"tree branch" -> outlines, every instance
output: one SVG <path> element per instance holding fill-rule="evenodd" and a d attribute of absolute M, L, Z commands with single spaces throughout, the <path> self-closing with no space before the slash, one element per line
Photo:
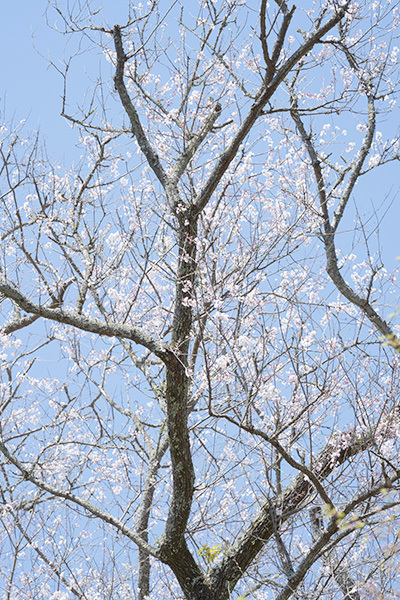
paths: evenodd
<path fill-rule="evenodd" d="M 368 117 L 369 121 L 367 133 L 358 159 L 351 172 L 349 181 L 342 196 L 334 221 L 334 227 L 331 223 L 328 208 L 328 198 L 320 160 L 313 144 L 311 136 L 307 133 L 297 108 L 297 102 L 292 92 L 292 102 L 291 115 L 295 123 L 309 156 L 316 181 L 323 222 L 323 238 L 326 256 L 326 271 L 341 294 L 353 304 L 360 308 L 379 332 L 386 338 L 388 344 L 393 347 L 396 352 L 400 352 L 400 340 L 388 324 L 374 309 L 367 298 L 361 296 L 351 288 L 349 284 L 345 281 L 340 272 L 335 244 L 335 232 L 347 204 L 349 197 L 360 174 L 363 162 L 368 154 L 372 141 L 375 124 L 375 112 L 372 98 L 368 98 Z"/>
<path fill-rule="evenodd" d="M 360 175 L 362 167 L 370 151 L 376 127 L 376 115 L 374 99 L 370 96 L 368 99 L 368 120 L 367 129 L 362 146 L 359 152 L 355 163 L 353 164 L 348 181 L 337 208 L 334 213 L 334 216 L 332 224 L 332 231 L 336 233 L 336 231 L 355 185 Z"/>
<path fill-rule="evenodd" d="M 194 202 L 196 211 L 200 213 L 208 202 L 224 174 L 235 157 L 240 146 L 258 118 L 262 113 L 263 109 L 267 103 L 295 65 L 312 49 L 314 45 L 340 21 L 346 13 L 349 3 L 347 2 L 329 20 L 306 40 L 284 63 L 276 72 L 275 75 L 271 74 L 268 79 L 264 80 L 248 113 L 231 142 L 227 147 L 220 155 L 214 168 L 198 194 Z M 279 35 L 285 35 L 293 12 L 289 12 L 285 17 Z"/>
<path fill-rule="evenodd" d="M 333 549 L 322 554 L 322 561 L 328 566 L 332 573 L 332 575 L 343 593 L 346 600 L 360 600 L 360 595 L 356 588 L 356 584 L 348 572 L 348 569 L 343 566 L 336 556 Z M 313 534 L 314 541 L 316 541 L 323 533 L 322 512 L 321 507 L 317 506 L 310 509 L 310 518 Z"/>
<path fill-rule="evenodd" d="M 148 163 L 163 187 L 167 195 L 171 207 L 174 211 L 179 202 L 179 194 L 175 185 L 170 180 L 165 172 L 157 153 L 152 147 L 146 135 L 142 126 L 137 112 L 130 98 L 124 82 L 124 66 L 128 59 L 123 48 L 121 34 L 121 29 L 119 25 L 115 25 L 112 32 L 117 56 L 116 72 L 114 78 L 115 88 L 119 95 L 122 104 L 130 121 L 132 132 L 136 138 L 140 148 L 147 159 Z"/>
<path fill-rule="evenodd" d="M 103 336 L 129 339 L 140 345 L 145 347 L 151 351 L 165 362 L 171 353 L 166 345 L 154 339 L 140 328 L 112 322 L 104 322 L 97 319 L 93 319 L 75 312 L 66 312 L 58 308 L 52 308 L 37 304 L 28 299 L 15 288 L 8 284 L 3 277 L 0 280 L 0 293 L 10 299 L 23 310 L 28 313 L 54 321 L 70 325 L 79 329 L 97 334 Z"/>
<path fill-rule="evenodd" d="M 271 517 L 271 502 L 269 499 L 262 507 L 250 525 L 224 557 L 221 563 L 212 570 L 209 576 L 211 588 L 215 596 L 223 600 L 229 598 L 230 592 L 259 553 L 274 533 L 273 521 Z M 314 473 L 315 477 L 320 481 L 326 479 L 332 472 L 336 468 L 354 456 L 367 449 L 374 443 L 377 426 L 372 426 L 357 436 L 354 432 L 349 439 L 345 435 L 342 441 L 339 437 L 332 443 L 328 443 L 307 468 Z M 301 473 L 293 481 L 272 504 L 273 509 L 279 512 L 280 522 L 284 523 L 295 512 L 299 510 L 314 491 L 314 487 L 309 477 Z"/>
<path fill-rule="evenodd" d="M 212 129 L 214 124 L 221 112 L 222 108 L 220 104 L 216 103 L 212 108 L 203 125 L 198 133 L 194 134 L 192 138 L 185 149 L 176 160 L 174 167 L 170 171 L 169 176 L 173 184 L 176 184 L 179 180 L 184 172 L 188 164 L 207 135 Z"/>
<path fill-rule="evenodd" d="M 29 470 L 9 451 L 4 442 L 0 441 L 0 450 L 8 461 L 16 467 L 24 478 L 32 483 L 37 487 L 49 493 L 53 496 L 65 499 L 81 507 L 94 516 L 111 525 L 127 537 L 146 552 L 157 558 L 161 558 L 158 550 L 143 540 L 141 536 L 137 534 L 115 517 L 69 491 L 60 489 L 41 480 L 35 476 L 31 470 Z"/>

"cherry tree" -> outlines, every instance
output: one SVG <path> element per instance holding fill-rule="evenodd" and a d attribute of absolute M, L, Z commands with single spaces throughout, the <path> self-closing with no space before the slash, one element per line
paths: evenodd
<path fill-rule="evenodd" d="M 0 153 L 1 185 L 1 486 L 0 599 L 103 600 L 182 598 L 193 600 L 318 598 L 355 600 L 399 597 L 399 445 L 400 341 L 394 313 L 398 291 L 395 274 L 384 269 L 377 235 L 385 207 L 385 183 L 400 155 L 398 132 L 399 50 L 397 43 L 400 8 L 396 2 L 318 0 L 301 9 L 284 0 L 173 2 L 127 3 L 127 22 L 110 25 L 91 0 L 75 3 L 49 2 L 48 23 L 68 37 L 72 50 L 62 67 L 58 56 L 53 63 L 63 80 L 62 116 L 77 133 L 77 162 L 68 169 L 50 159 L 40 138 L 19 126 L 2 125 Z M 74 68 L 87 60 L 88 82 L 79 81 Z M 100 59 L 102 78 L 96 73 L 93 56 Z M 369 199 L 378 180 L 382 194 Z"/>

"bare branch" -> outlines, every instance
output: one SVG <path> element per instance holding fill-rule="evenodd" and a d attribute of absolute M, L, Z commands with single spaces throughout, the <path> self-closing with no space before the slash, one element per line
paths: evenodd
<path fill-rule="evenodd" d="M 115 87 L 118 93 L 124 108 L 129 118 L 131 124 L 132 132 L 135 136 L 139 145 L 149 164 L 165 190 L 172 210 L 179 204 L 179 195 L 175 186 L 169 179 L 162 166 L 158 155 L 151 145 L 146 135 L 142 126 L 137 112 L 130 98 L 124 82 L 124 68 L 128 58 L 125 53 L 122 45 L 121 30 L 119 26 L 115 25 L 113 29 L 113 35 L 117 58 L 116 72 L 114 77 Z"/>
<path fill-rule="evenodd" d="M 222 561 L 212 572 L 210 576 L 211 585 L 214 592 L 220 594 L 225 598 L 228 590 L 233 588 L 257 555 L 273 535 L 274 530 L 271 515 L 271 502 L 267 501 L 253 520 L 251 524 L 225 556 Z M 373 444 L 375 439 L 376 427 L 374 426 L 357 435 L 353 434 L 348 442 L 340 446 L 339 452 L 335 444 L 329 444 L 322 450 L 308 467 L 308 471 L 312 471 L 315 478 L 321 481 L 327 478 L 333 470 L 354 456 L 366 450 Z M 280 522 L 284 523 L 292 514 L 300 509 L 313 492 L 313 485 L 309 477 L 300 473 L 273 503 L 274 510 L 278 510 L 280 515 Z M 325 544 L 330 540 L 332 534 L 336 532 L 337 525 L 335 520 L 335 526 L 332 525 L 324 538 L 320 540 L 313 550 L 313 554 L 317 555 Z M 298 577 L 300 582 L 311 564 L 309 557 L 300 569 Z M 290 591 L 295 583 L 290 581 Z M 281 600 L 290 596 L 282 596 Z M 334 455 L 336 460 L 331 460 Z"/>
<path fill-rule="evenodd" d="M 370 151 L 375 131 L 376 119 L 376 115 L 374 99 L 372 97 L 368 97 L 368 121 L 366 134 L 361 148 L 358 154 L 356 161 L 353 165 L 344 191 L 341 197 L 339 204 L 334 213 L 334 217 L 332 223 L 332 229 L 333 233 L 336 231 L 355 185 L 360 175 L 364 163 Z"/>
<path fill-rule="evenodd" d="M 327 261 L 327 271 L 333 282 L 344 297 L 362 310 L 378 331 L 383 335 L 387 342 L 396 352 L 400 350 L 400 341 L 386 321 L 382 319 L 372 306 L 369 300 L 356 293 L 343 278 L 340 272 L 335 244 L 335 233 L 346 206 L 351 193 L 358 178 L 363 164 L 371 146 L 375 124 L 375 115 L 373 99 L 369 99 L 369 124 L 366 136 L 356 164 L 351 171 L 348 183 L 343 194 L 334 220 L 335 226 L 331 224 L 328 208 L 328 198 L 320 160 L 315 149 L 310 135 L 306 131 L 297 109 L 296 99 L 292 98 L 292 107 L 291 114 L 309 155 L 317 185 L 322 216 L 324 232 L 323 236 Z"/>
<path fill-rule="evenodd" d="M 25 479 L 29 481 L 39 488 L 49 493 L 53 496 L 65 499 L 81 507 L 94 516 L 109 524 L 122 533 L 145 551 L 155 557 L 159 557 L 159 551 L 147 543 L 143 541 L 142 537 L 123 524 L 119 519 L 97 507 L 91 503 L 77 496 L 68 490 L 62 490 L 37 478 L 32 471 L 28 469 L 9 451 L 4 442 L 0 441 L 0 450 L 4 455 L 8 461 L 18 469 Z"/>
<path fill-rule="evenodd" d="M 222 109 L 220 104 L 216 103 L 209 114 L 199 132 L 193 135 L 187 146 L 177 159 L 174 166 L 171 170 L 169 174 L 172 183 L 176 184 L 184 173 L 188 164 L 207 135 L 212 129 L 215 122 L 220 114 Z"/>
<path fill-rule="evenodd" d="M 323 562 L 328 565 L 336 582 L 343 593 L 346 600 L 360 600 L 360 595 L 357 589 L 356 584 L 349 573 L 349 570 L 340 563 L 335 554 L 334 550 L 326 551 L 322 556 Z M 310 519 L 312 527 L 314 540 L 315 542 L 323 533 L 323 527 L 321 507 L 316 507 L 310 508 Z"/>
<path fill-rule="evenodd" d="M 139 328 L 116 323 L 104 322 L 81 315 L 75 312 L 66 312 L 58 308 L 54 308 L 43 306 L 36 304 L 27 298 L 3 279 L 0 283 L 0 293 L 12 300 L 24 311 L 33 315 L 66 324 L 82 330 L 110 337 L 124 338 L 129 339 L 140 345 L 144 346 L 153 352 L 163 361 L 167 360 L 170 353 L 165 345 L 155 340 Z"/>
<path fill-rule="evenodd" d="M 294 67 L 313 47 L 326 34 L 340 21 L 346 13 L 349 3 L 347 2 L 330 19 L 313 34 L 292 54 L 260 88 L 256 97 L 241 125 L 230 143 L 220 155 L 213 170 L 199 192 L 195 201 L 195 206 L 198 213 L 203 210 L 224 174 L 235 157 L 240 145 L 247 135 L 256 121 L 262 113 L 265 106 L 280 85 Z M 280 40 L 274 50 L 277 60 L 292 14 L 288 13 L 285 17 L 280 33 Z"/>

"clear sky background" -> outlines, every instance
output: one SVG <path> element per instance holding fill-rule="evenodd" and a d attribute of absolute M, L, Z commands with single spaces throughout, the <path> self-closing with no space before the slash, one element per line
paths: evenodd
<path fill-rule="evenodd" d="M 70 128 L 60 116 L 62 87 L 61 77 L 46 64 L 45 58 L 39 55 L 38 50 L 45 56 L 62 54 L 66 39 L 54 32 L 45 24 L 43 16 L 47 5 L 46 0 L 17 0 L 13 2 L 3 2 L 0 24 L 0 54 L 1 58 L 0 81 L 1 110 L 7 121 L 11 118 L 17 123 L 22 119 L 27 119 L 29 129 L 40 128 L 47 139 L 50 153 L 63 154 L 67 144 L 74 141 Z"/>
<path fill-rule="evenodd" d="M 13 119 L 15 123 L 26 118 L 29 130 L 40 129 L 46 140 L 49 156 L 56 161 L 64 160 L 66 166 L 78 158 L 78 152 L 75 148 L 76 134 L 60 115 L 63 79 L 46 61 L 46 56 L 57 63 L 70 53 L 66 48 L 67 38 L 47 27 L 45 14 L 47 6 L 47 0 L 16 0 L 7 2 L 3 0 L 0 24 L 0 107 L 7 120 Z M 380 228 L 380 244 L 385 265 L 390 269 L 396 265 L 396 257 L 400 255 L 400 163 L 396 162 L 382 169 L 357 187 L 357 204 L 369 212 L 373 204 L 379 210 Z M 78 100 L 83 97 L 88 86 L 87 77 L 96 78 L 100 69 L 109 69 L 108 63 L 98 55 L 85 54 L 78 67 L 86 72 L 76 71 L 71 80 L 70 93 Z M 123 23 L 127 14 L 127 0 L 104 1 L 103 24 Z M 385 125 L 396 135 L 400 124 L 400 108 L 396 108 Z M 53 10 L 49 10 L 47 20 L 54 25 L 58 19 Z M 369 224 L 372 228 L 376 220 L 372 219 Z M 58 4 L 64 7 L 66 3 L 62 0 Z"/>
<path fill-rule="evenodd" d="M 49 60 L 62 67 L 65 57 L 69 57 L 68 37 L 57 32 L 47 25 L 46 20 L 54 27 L 62 27 L 62 22 L 53 9 L 48 8 L 47 0 L 16 0 L 9 2 L 3 1 L 0 16 L 0 87 L 1 111 L 8 121 L 11 117 L 16 123 L 27 118 L 29 129 L 40 129 L 46 139 L 50 156 L 58 158 L 65 157 L 66 163 L 76 157 L 74 146 L 76 135 L 71 131 L 71 127 L 60 115 L 62 105 L 63 79 L 54 67 L 49 66 Z M 104 16 L 102 24 L 110 24 L 124 22 L 127 14 L 127 2 L 122 0 L 101 3 L 107 5 L 102 12 Z M 86 54 L 79 66 L 95 79 L 99 72 L 100 57 Z M 76 76 L 76 89 L 75 98 L 83 97 L 87 87 L 87 82 Z M 96 0 L 91 4 L 95 7 L 101 4 Z M 82 90 L 78 88 L 78 80 L 83 83 Z M 60 1 L 59 6 L 65 6 L 66 2 Z"/>

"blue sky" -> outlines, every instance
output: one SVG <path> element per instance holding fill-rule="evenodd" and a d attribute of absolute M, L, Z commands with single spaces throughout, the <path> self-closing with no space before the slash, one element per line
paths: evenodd
<path fill-rule="evenodd" d="M 47 25 L 46 18 L 51 25 L 61 26 L 61 20 L 52 9 L 46 10 L 48 6 L 47 0 L 15 0 L 2 7 L 0 27 L 0 50 L 2 59 L 0 73 L 0 109 L 3 116 L 4 109 L 7 121 L 12 118 L 17 123 L 23 119 L 27 119 L 29 129 L 40 128 L 46 139 L 50 156 L 58 158 L 74 159 L 74 142 L 76 138 L 69 125 L 60 115 L 62 104 L 63 80 L 59 73 L 47 63 L 49 58 L 62 67 L 64 55 L 68 58 L 67 37 L 53 30 Z M 112 24 L 125 21 L 127 12 L 127 2 L 123 0 L 115 0 L 102 10 L 103 18 L 101 24 Z M 94 77 L 98 74 L 99 57 L 91 57 L 85 54 L 85 65 L 89 75 L 94 71 Z M 83 89 L 76 89 L 77 97 L 83 97 L 87 87 L 85 83 Z M 91 4 L 95 8 L 99 3 L 95 0 Z M 59 2 L 60 6 L 67 3 Z"/>
<path fill-rule="evenodd" d="M 52 48 L 57 53 L 62 52 L 65 40 L 47 27 L 43 19 L 47 3 L 45 0 L 18 0 L 3 6 L 2 13 L 0 43 L 0 51 L 2 56 L 0 93 L 2 114 L 5 106 L 5 116 L 7 120 L 11 118 L 17 123 L 22 119 L 28 119 L 29 129 L 40 128 L 47 137 L 51 151 L 60 152 L 59 140 L 69 134 L 70 128 L 60 117 L 62 83 L 61 79 L 46 63 L 45 59 L 35 51 L 34 45 L 46 56 Z"/>

